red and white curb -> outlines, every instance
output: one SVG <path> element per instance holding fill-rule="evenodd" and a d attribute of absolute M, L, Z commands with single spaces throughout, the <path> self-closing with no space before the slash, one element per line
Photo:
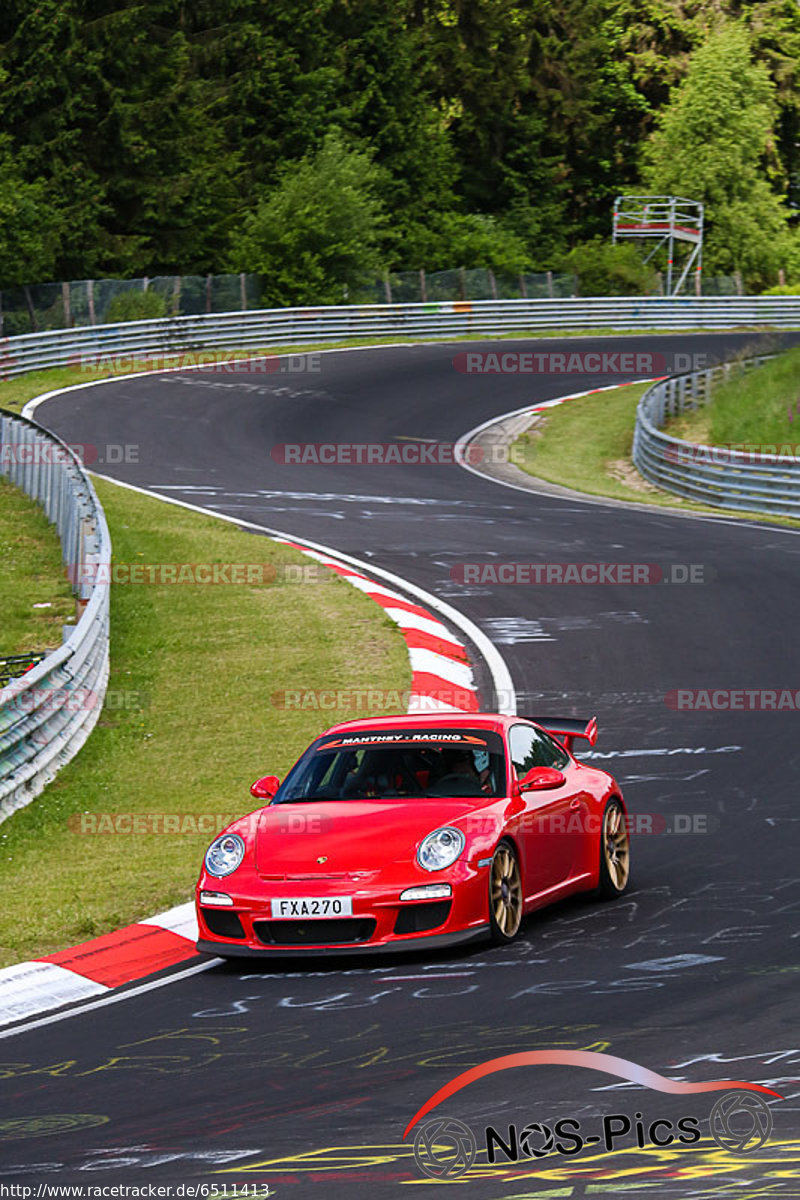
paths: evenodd
<path fill-rule="evenodd" d="M 491 428 L 515 417 L 533 416 L 552 408 L 557 407 L 565 403 L 592 395 L 644 383 L 654 383 L 666 376 L 626 381 L 557 397 L 550 400 L 529 404 L 517 409 L 494 416 L 462 435 L 455 444 L 454 457 L 460 466 L 483 478 L 488 478 L 484 473 L 470 462 L 468 448 L 474 439 Z"/>
<path fill-rule="evenodd" d="M 0 970 L 0 1027 L 76 1002 L 100 997 L 114 989 L 175 965 L 196 956 L 197 928 L 194 905 L 190 902 L 75 947 Z"/>
<path fill-rule="evenodd" d="M 633 386 L 643 383 L 654 383 L 661 379 L 668 378 L 665 376 L 627 381 L 620 383 L 590 389 L 577 393 L 558 397 L 552 400 L 540 402 L 520 412 L 529 411 L 532 415 L 540 412 L 567 402 L 595 394 L 618 389 L 622 387 Z"/>
<path fill-rule="evenodd" d="M 195 943 L 198 933 L 193 901 L 145 920 L 52 955 L 0 969 L 0 1028 L 76 1002 L 100 998 L 114 989 L 175 966 L 196 956 Z M 465 647 L 451 631 L 426 608 L 332 556 L 279 536 L 275 540 L 302 552 L 331 569 L 376 602 L 399 627 L 406 642 L 412 670 L 412 685 L 408 708 L 409 713 L 478 712 L 479 699 Z"/>
<path fill-rule="evenodd" d="M 406 642 L 412 671 L 412 685 L 408 713 L 461 712 L 479 712 L 480 703 L 466 649 L 454 634 L 427 609 L 335 558 L 285 538 L 274 539 L 302 552 L 328 567 L 374 600 L 399 627 Z"/>

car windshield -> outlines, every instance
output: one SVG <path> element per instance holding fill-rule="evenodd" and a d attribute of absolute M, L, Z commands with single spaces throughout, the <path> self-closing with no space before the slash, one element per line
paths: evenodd
<path fill-rule="evenodd" d="M 357 733 L 334 734 L 318 739 L 306 752 L 287 776 L 272 803 L 320 800 L 339 800 L 454 797 L 497 797 L 505 792 L 505 760 L 502 737 L 493 731 L 474 729 L 420 729 L 361 731 Z"/>

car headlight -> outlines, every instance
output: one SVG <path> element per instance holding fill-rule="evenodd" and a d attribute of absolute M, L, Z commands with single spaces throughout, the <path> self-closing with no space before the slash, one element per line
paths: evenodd
<path fill-rule="evenodd" d="M 245 853 L 245 845 L 243 840 L 239 835 L 228 833 L 216 838 L 207 851 L 205 857 L 205 865 L 208 872 L 215 877 L 224 877 L 235 871 L 242 861 Z"/>
<path fill-rule="evenodd" d="M 461 831 L 453 827 L 443 827 L 429 834 L 421 843 L 417 852 L 417 861 L 422 868 L 428 871 L 434 871 L 443 869 L 452 865 L 463 851 L 466 839 Z"/>

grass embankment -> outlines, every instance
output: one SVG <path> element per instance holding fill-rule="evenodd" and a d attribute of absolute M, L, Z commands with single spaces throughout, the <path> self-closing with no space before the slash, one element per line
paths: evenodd
<path fill-rule="evenodd" d="M 540 419 L 514 442 L 514 462 L 532 476 L 592 495 L 718 516 L 726 515 L 726 510 L 693 502 L 656 487 L 642 478 L 632 463 L 631 455 L 637 403 L 648 384 L 636 384 L 590 395 L 546 411 Z M 800 526 L 800 522 L 789 518 L 769 517 L 762 514 L 736 513 L 736 516 L 794 527 Z M 674 436 L 687 436 L 670 429 Z"/>
<path fill-rule="evenodd" d="M 62 626 L 75 620 L 76 605 L 63 567 L 60 541 L 55 527 L 49 523 L 42 509 L 24 493 L 0 478 L 0 650 L 0 656 L 53 649 L 62 643 Z"/>
<path fill-rule="evenodd" d="M 734 374 L 727 382 L 718 384 L 713 391 L 711 403 L 669 422 L 665 430 L 672 435 L 696 443 L 726 446 L 743 444 L 757 452 L 761 446 L 768 453 L 770 447 L 800 447 L 800 348 L 795 348 L 750 371 Z"/>
<path fill-rule="evenodd" d="M 205 847 L 211 839 L 208 833 L 87 833 L 79 830 L 101 825 L 100 814 L 207 814 L 217 824 L 258 807 L 247 791 L 254 778 L 267 773 L 283 775 L 311 738 L 333 722 L 369 712 L 275 707 L 272 694 L 282 689 L 370 688 L 403 691 L 410 687 L 411 675 L 405 645 L 395 626 L 369 598 L 321 567 L 316 582 L 292 582 L 282 568 L 308 566 L 310 560 L 287 546 L 98 480 L 97 489 L 109 521 L 116 564 L 265 564 L 278 572 L 275 580 L 261 585 L 112 583 L 112 643 L 109 700 L 89 741 L 40 798 L 0 825 L 0 966 L 55 951 L 189 899 Z M 190 831 L 198 825 L 191 819 L 181 823 Z"/>
<path fill-rule="evenodd" d="M 544 480 L 592 494 L 663 505 L 696 507 L 649 484 L 641 478 L 631 462 L 631 453 L 636 410 L 639 399 L 650 384 L 636 384 L 586 396 L 545 411 L 531 429 L 521 435 L 514 444 L 514 462 L 528 473 Z"/>

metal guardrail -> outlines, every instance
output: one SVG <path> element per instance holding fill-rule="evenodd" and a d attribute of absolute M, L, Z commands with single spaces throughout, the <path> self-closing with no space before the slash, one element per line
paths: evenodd
<path fill-rule="evenodd" d="M 35 798 L 64 764 L 78 752 L 99 717 L 107 687 L 109 663 L 109 586 L 90 582 L 96 577 L 96 563 L 111 561 L 111 543 L 103 512 L 90 481 L 74 454 L 61 440 L 22 417 L 0 410 L 0 473 L 40 503 L 60 534 L 63 558 L 83 611 L 76 625 L 65 627 L 65 642 L 32 668 L 0 689 L 0 821 Z"/>
<path fill-rule="evenodd" d="M 176 353 L 200 349 L 239 349 L 323 343 L 348 339 L 394 336 L 410 338 L 538 332 L 555 334 L 568 329 L 648 330 L 727 329 L 738 327 L 800 328 L 800 297 L 640 298 L 621 297 L 507 300 L 269 310 L 181 317 L 28 334 L 0 341 L 0 379 L 32 370 L 63 365 L 107 365 L 113 373 L 119 368 L 111 360 L 119 356 Z"/>
<path fill-rule="evenodd" d="M 646 391 L 638 404 L 632 455 L 633 461 L 642 476 L 654 484 L 691 500 L 728 509 L 800 517 L 800 458 L 788 454 L 753 451 L 694 444 L 664 433 L 662 427 L 668 419 L 712 401 L 714 385 L 730 378 L 736 370 L 750 370 L 766 361 L 769 355 L 662 380 Z"/>
<path fill-rule="evenodd" d="M 0 340 L 0 379 L 34 370 L 65 365 L 106 366 L 113 375 L 136 367 L 120 361 L 121 355 L 145 358 L 201 350 L 230 350 L 392 336 L 410 338 L 559 332 L 574 329 L 728 329 L 738 327 L 800 328 L 800 297 L 706 298 L 582 298 L 328 307 L 211 314 L 51 331 Z M 66 563 L 77 566 L 76 583 L 86 609 L 60 649 L 0 691 L 0 821 L 33 799 L 82 745 L 98 718 L 108 679 L 109 587 L 89 584 L 94 563 L 110 562 L 111 546 L 104 515 L 86 473 L 64 443 L 23 418 L 0 411 L 0 472 L 40 502 L 58 527 Z M 641 472 L 661 486 L 728 507 L 783 512 L 800 509 L 800 473 L 797 468 L 733 464 L 725 471 L 713 466 L 710 475 L 680 462 L 678 450 L 689 445 L 659 432 L 667 408 L 698 397 L 719 368 L 655 386 L 644 398 L 637 419 L 634 458 Z M 33 451 L 27 462 L 5 452 L 15 443 L 61 448 L 61 462 L 47 461 L 48 455 Z"/>

